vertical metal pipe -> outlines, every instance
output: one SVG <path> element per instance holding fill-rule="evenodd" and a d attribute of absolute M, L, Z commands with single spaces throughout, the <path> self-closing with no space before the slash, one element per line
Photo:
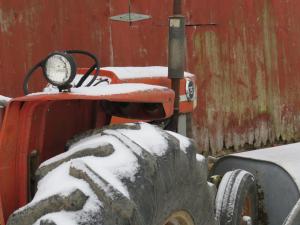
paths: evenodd
<path fill-rule="evenodd" d="M 177 15 L 169 17 L 169 42 L 168 63 L 168 74 L 170 79 L 180 79 L 184 78 L 185 58 L 185 17 L 181 15 Z"/>
<path fill-rule="evenodd" d="M 174 0 L 173 3 L 173 13 L 174 15 L 178 15 L 182 14 L 182 1 L 180 0 Z"/>
<path fill-rule="evenodd" d="M 173 117 L 172 117 L 170 125 L 168 129 L 177 132 L 178 130 L 179 105 L 180 103 L 180 80 L 184 78 L 185 58 L 185 16 L 180 15 L 181 11 L 181 0 L 174 0 L 174 11 L 173 9 L 175 15 L 169 18 L 169 37 L 168 72 L 168 76 L 172 83 L 172 88 L 175 92 L 174 111 Z"/>

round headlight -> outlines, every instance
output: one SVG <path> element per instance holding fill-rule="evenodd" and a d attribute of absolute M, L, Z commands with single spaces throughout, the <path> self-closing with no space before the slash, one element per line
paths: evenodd
<path fill-rule="evenodd" d="M 56 52 L 52 54 L 48 56 L 48 57 L 45 61 L 43 68 L 44 72 L 44 75 L 49 82 L 50 83 L 56 86 L 63 87 L 63 86 L 67 86 L 72 82 L 75 77 L 76 73 L 76 65 L 75 61 L 71 55 L 64 53 L 58 52 Z"/>

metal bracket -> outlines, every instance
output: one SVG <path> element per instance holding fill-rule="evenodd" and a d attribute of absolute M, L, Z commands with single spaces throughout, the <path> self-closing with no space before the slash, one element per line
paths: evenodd
<path fill-rule="evenodd" d="M 145 20 L 152 18 L 150 15 L 147 15 L 135 13 L 126 13 L 124 14 L 123 14 L 115 16 L 110 17 L 110 19 L 115 21 L 130 22 L 128 23 L 132 22 L 135 22 Z"/>

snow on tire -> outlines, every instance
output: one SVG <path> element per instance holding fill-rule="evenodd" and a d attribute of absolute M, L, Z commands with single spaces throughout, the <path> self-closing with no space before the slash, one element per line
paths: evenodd
<path fill-rule="evenodd" d="M 196 154 L 196 148 L 193 142 L 189 139 L 172 132 L 164 130 L 146 123 L 136 123 L 111 126 L 104 129 L 90 131 L 77 137 L 70 142 L 68 151 L 44 162 L 37 171 L 38 183 L 38 188 L 34 198 L 30 203 L 12 214 L 8 221 L 7 225 L 73 225 L 77 224 L 94 225 L 122 225 L 126 224 L 135 225 L 163 225 L 165 221 L 172 213 L 183 210 L 190 215 L 194 223 L 198 225 L 205 224 L 216 224 L 214 216 L 214 205 L 215 191 L 214 186 L 207 182 L 207 167 L 206 162 L 202 156 Z"/>

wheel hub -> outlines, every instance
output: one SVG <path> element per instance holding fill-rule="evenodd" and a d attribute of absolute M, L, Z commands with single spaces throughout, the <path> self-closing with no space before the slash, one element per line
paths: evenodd
<path fill-rule="evenodd" d="M 187 212 L 183 211 L 180 211 L 173 213 L 166 221 L 164 224 L 165 225 L 195 225 L 193 220 L 191 216 Z"/>

